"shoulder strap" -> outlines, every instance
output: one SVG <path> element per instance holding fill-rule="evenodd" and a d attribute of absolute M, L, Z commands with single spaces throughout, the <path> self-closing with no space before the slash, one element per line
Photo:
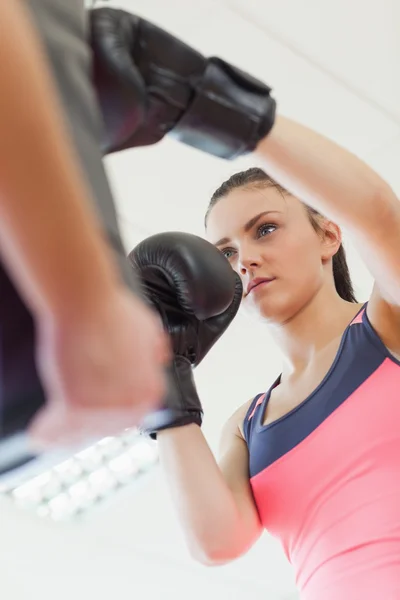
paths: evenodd
<path fill-rule="evenodd" d="M 243 424 L 243 430 L 246 442 L 249 443 L 250 431 L 251 421 L 254 415 L 257 408 L 263 401 L 267 393 L 261 393 L 256 395 L 252 401 L 246 413 Z"/>

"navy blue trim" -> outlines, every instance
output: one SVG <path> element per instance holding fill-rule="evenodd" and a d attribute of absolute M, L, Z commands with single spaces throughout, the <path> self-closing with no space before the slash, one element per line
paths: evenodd
<path fill-rule="evenodd" d="M 342 337 L 337 353 L 330 368 L 318 386 L 312 391 L 308 397 L 290 411 L 286 413 L 281 417 L 266 425 L 262 425 L 272 390 L 272 387 L 268 394 L 268 400 L 266 400 L 258 414 L 256 429 L 258 431 L 262 431 L 274 426 L 298 411 L 306 404 L 311 401 L 314 396 L 325 386 L 332 375 L 340 359 L 348 332 L 348 327 Z"/>
<path fill-rule="evenodd" d="M 250 420 L 249 417 L 254 409 L 258 400 L 264 394 L 262 393 L 258 393 L 253 399 L 247 411 L 243 421 L 243 431 L 246 443 L 248 444 L 249 439 L 250 429 L 251 423 L 254 418 L 255 414 Z"/>
<path fill-rule="evenodd" d="M 388 358 L 400 367 L 400 360 L 395 357 L 385 345 L 371 323 L 366 309 L 362 317 L 363 325 L 365 326 L 366 332 L 369 337 L 370 341 Z M 400 331 L 399 334 L 400 337 Z"/>
<path fill-rule="evenodd" d="M 346 329 L 342 337 L 340 345 L 332 365 L 323 380 L 307 398 L 292 410 L 273 422 L 266 425 L 262 425 L 267 405 L 271 394 L 272 386 L 253 418 L 254 423 L 251 429 L 249 438 L 250 472 L 251 477 L 257 474 L 298 445 L 319 426 L 369 378 L 384 361 L 387 357 L 387 351 L 383 345 L 372 343 L 371 334 L 364 325 L 364 320 L 360 323 L 353 323 L 353 319 Z M 354 317 L 357 318 L 361 311 Z"/>
<path fill-rule="evenodd" d="M 365 303 L 356 314 L 346 328 L 343 334 L 337 351 L 334 359 L 328 371 L 320 383 L 307 398 L 287 413 L 273 422 L 266 425 L 262 424 L 265 416 L 267 405 L 270 399 L 271 393 L 279 380 L 277 380 L 269 390 L 267 395 L 257 415 L 257 425 L 256 427 L 257 431 L 261 431 L 273 426 L 286 418 L 290 417 L 292 414 L 301 409 L 302 406 L 311 400 L 314 395 L 316 395 L 327 382 L 333 373 L 340 359 L 345 342 L 349 331 L 354 321 L 366 307 Z"/>

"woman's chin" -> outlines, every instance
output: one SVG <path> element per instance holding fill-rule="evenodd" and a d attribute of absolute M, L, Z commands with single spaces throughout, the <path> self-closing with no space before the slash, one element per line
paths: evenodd
<path fill-rule="evenodd" d="M 287 322 L 293 314 L 297 312 L 298 307 L 293 301 L 293 297 L 284 297 L 280 295 L 264 293 L 260 293 L 254 298 L 247 297 L 244 301 L 243 305 L 244 311 L 247 315 L 261 319 L 268 324 L 281 324 Z"/>

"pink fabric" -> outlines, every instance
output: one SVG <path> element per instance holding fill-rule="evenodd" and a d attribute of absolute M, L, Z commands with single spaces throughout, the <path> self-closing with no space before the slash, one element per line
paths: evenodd
<path fill-rule="evenodd" d="M 261 405 L 265 398 L 266 394 L 263 394 L 257 401 L 250 415 L 248 416 L 248 420 L 250 420 L 254 415 L 258 406 Z"/>
<path fill-rule="evenodd" d="M 361 310 L 362 311 L 358 313 L 351 323 L 351 325 L 357 324 L 358 323 L 362 323 L 363 317 L 364 311 L 365 313 L 365 308 Z"/>
<path fill-rule="evenodd" d="M 378 369 L 332 414 L 310 435 L 296 447 L 251 479 L 252 488 L 263 524 L 270 533 L 280 539 L 285 552 L 295 571 L 297 584 L 303 600 L 400 600 L 400 367 L 387 358 Z"/>

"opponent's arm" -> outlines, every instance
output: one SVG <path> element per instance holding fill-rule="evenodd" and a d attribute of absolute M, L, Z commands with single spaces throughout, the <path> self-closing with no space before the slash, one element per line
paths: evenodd
<path fill-rule="evenodd" d="M 1 3 L 0 12 L 0 144 L 0 230 L 2 258 L 31 310 L 37 314 L 73 315 L 76 310 L 89 310 L 93 299 L 107 292 L 117 280 L 116 270 L 96 218 L 90 207 L 88 190 L 84 184 L 65 130 L 61 113 L 46 62 L 33 28 L 22 4 L 16 1 Z"/>

